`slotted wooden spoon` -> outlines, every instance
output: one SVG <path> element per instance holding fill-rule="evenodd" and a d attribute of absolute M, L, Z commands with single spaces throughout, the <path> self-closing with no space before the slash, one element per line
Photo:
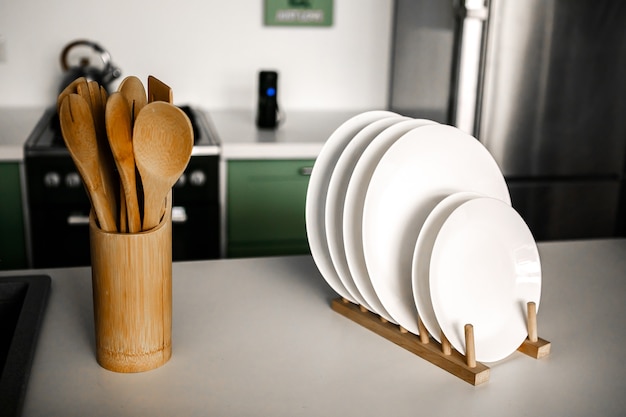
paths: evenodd
<path fill-rule="evenodd" d="M 120 223 L 122 224 L 123 217 L 127 215 L 128 223 L 128 230 L 132 233 L 138 233 L 141 229 L 141 221 L 140 217 L 136 186 L 135 164 L 132 140 L 131 114 L 127 100 L 120 91 L 110 95 L 107 102 L 105 115 L 107 136 L 117 169 L 119 173 L 123 192 L 123 196 L 125 203 L 125 212 L 120 209 Z"/>
<path fill-rule="evenodd" d="M 127 100 L 133 117 L 131 122 L 134 123 L 140 111 L 147 103 L 147 96 L 145 88 L 143 84 L 139 78 L 135 76 L 127 76 L 120 84 L 118 88 L 118 92 L 122 93 Z"/>

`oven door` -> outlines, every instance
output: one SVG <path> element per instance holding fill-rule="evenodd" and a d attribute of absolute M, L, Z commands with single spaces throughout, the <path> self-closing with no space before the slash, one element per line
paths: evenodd
<path fill-rule="evenodd" d="M 33 232 L 31 238 L 33 268 L 63 267 L 72 266 L 83 266 L 90 265 L 89 234 L 88 219 L 90 208 L 89 204 L 73 205 L 35 206 L 30 208 L 30 221 Z"/>

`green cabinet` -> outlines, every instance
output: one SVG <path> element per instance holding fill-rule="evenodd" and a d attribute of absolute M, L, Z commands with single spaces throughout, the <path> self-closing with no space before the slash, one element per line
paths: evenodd
<path fill-rule="evenodd" d="M 27 268 L 26 246 L 25 242 L 24 223 L 20 176 L 20 164 L 17 162 L 0 162 L 0 270 L 19 269 Z"/>
<path fill-rule="evenodd" d="M 302 254 L 309 253 L 309 249 L 305 226 L 305 201 L 310 172 L 315 160 L 227 160 L 226 211 L 227 257 L 245 257 Z"/>

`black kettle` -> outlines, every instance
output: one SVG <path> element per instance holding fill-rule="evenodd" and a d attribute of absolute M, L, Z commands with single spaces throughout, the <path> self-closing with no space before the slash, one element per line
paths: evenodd
<path fill-rule="evenodd" d="M 72 42 L 65 46 L 61 54 L 61 65 L 65 73 L 59 91 L 60 92 L 73 81 L 78 78 L 84 77 L 89 81 L 96 81 L 106 89 L 107 93 L 110 93 L 109 84 L 121 75 L 121 69 L 112 63 L 110 54 L 98 44 L 92 41 L 81 39 Z M 92 65 L 90 58 L 88 56 L 80 57 L 79 64 L 71 67 L 68 63 L 68 57 L 71 50 L 78 46 L 83 47 L 87 46 L 92 49 L 95 54 L 99 56 L 101 62 L 98 66 Z"/>

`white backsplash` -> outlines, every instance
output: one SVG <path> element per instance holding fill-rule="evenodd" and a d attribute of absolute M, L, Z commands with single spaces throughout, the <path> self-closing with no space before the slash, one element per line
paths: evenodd
<path fill-rule="evenodd" d="M 32 0 L 1 0 L 0 5 L 0 35 L 4 40 L 4 62 L 0 62 L 0 107 L 49 105 L 53 103 L 63 76 L 60 64 L 60 53 L 65 45 L 78 38 L 86 38 L 97 42 L 110 52 L 113 62 L 122 69 L 122 76 L 135 75 L 145 80 L 149 73 L 156 76 L 173 87 L 175 103 L 191 103 L 208 108 L 254 108 L 256 103 L 257 73 L 261 68 L 279 71 L 279 103 L 284 109 L 383 108 L 387 102 L 393 0 L 335 0 L 333 26 L 313 28 L 299 27 L 267 27 L 262 24 L 263 1 L 167 0 L 157 2 L 145 0 L 64 0 L 54 1 Z"/>

